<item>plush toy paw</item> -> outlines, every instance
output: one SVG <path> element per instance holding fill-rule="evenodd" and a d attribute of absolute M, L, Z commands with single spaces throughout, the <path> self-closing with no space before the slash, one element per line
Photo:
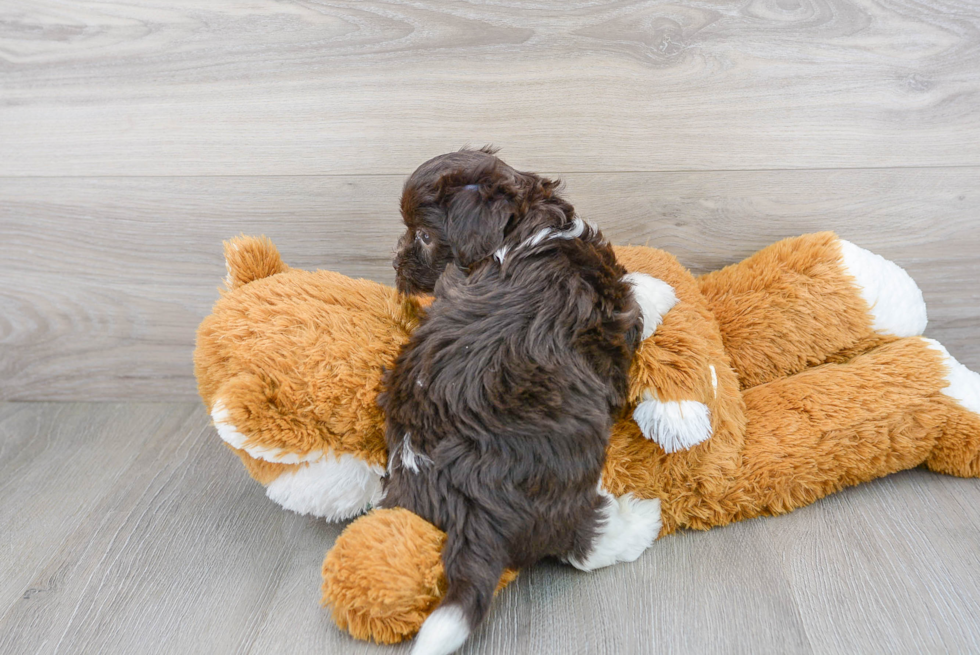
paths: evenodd
<path fill-rule="evenodd" d="M 690 400 L 674 401 L 660 401 L 651 392 L 647 391 L 643 396 L 644 400 L 635 407 L 633 417 L 644 436 L 660 445 L 666 453 L 672 453 L 693 447 L 709 439 L 712 434 L 710 411 L 706 405 L 700 402 Z"/>
<path fill-rule="evenodd" d="M 906 271 L 896 264 L 880 256 L 844 240 L 840 240 L 844 268 L 854 278 L 871 313 L 873 329 L 880 334 L 903 337 L 919 336 L 924 332 L 927 322 L 926 306 L 920 289 Z"/>
<path fill-rule="evenodd" d="M 962 407 L 976 414 L 980 414 L 980 374 L 969 369 L 955 359 L 942 344 L 933 339 L 923 338 L 930 348 L 943 354 L 947 370 L 946 380 L 950 383 L 941 392 L 957 401 Z"/>
<path fill-rule="evenodd" d="M 568 557 L 567 562 L 580 570 L 589 571 L 621 562 L 633 562 L 657 539 L 662 526 L 661 513 L 661 504 L 659 499 L 638 499 L 629 493 L 618 498 L 600 488 L 600 494 L 607 500 L 603 512 L 604 522 L 593 544 L 591 552 L 583 559 Z"/>
<path fill-rule="evenodd" d="M 670 285 L 663 281 L 643 273 L 634 272 L 626 275 L 622 278 L 633 286 L 634 295 L 640 307 L 643 321 L 643 326 L 641 338 L 645 340 L 654 334 L 658 326 L 662 323 L 664 315 L 676 304 L 678 300 L 674 290 Z"/>
<path fill-rule="evenodd" d="M 353 455 L 345 453 L 337 454 L 330 450 L 315 450 L 301 454 L 278 447 L 270 447 L 252 443 L 231 421 L 230 412 L 219 399 L 213 406 L 212 419 L 221 439 L 233 448 L 257 460 L 282 465 L 267 481 L 263 480 L 267 496 L 285 509 L 305 515 L 311 515 L 332 521 L 349 519 L 366 511 L 380 502 L 382 494 L 381 478 L 384 472 L 380 466 L 372 465 Z"/>

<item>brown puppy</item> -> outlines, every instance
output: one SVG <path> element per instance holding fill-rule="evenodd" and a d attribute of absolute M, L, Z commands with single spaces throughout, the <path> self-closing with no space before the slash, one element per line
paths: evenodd
<path fill-rule="evenodd" d="M 405 234 L 399 239 L 393 263 L 396 273 L 396 287 L 405 294 L 431 293 L 439 276 L 449 263 L 466 257 L 468 253 L 457 253 L 461 245 L 465 248 L 471 244 L 459 244 L 455 234 L 449 233 L 446 210 L 438 201 L 445 183 L 453 172 L 487 170 L 493 168 L 497 184 L 509 184 L 517 188 L 537 188 L 543 208 L 565 215 L 571 221 L 574 208 L 557 194 L 559 183 L 529 173 L 517 171 L 495 156 L 497 150 L 488 146 L 478 150 L 466 149 L 438 156 L 424 163 L 409 177 L 404 186 L 401 201 L 401 212 L 406 228 Z M 491 189 L 487 186 L 483 192 L 490 193 Z"/>
<path fill-rule="evenodd" d="M 448 533 L 443 557 L 448 585 L 445 599 L 420 630 L 413 653 L 429 654 L 454 652 L 486 614 L 503 569 L 525 567 L 546 556 L 557 556 L 585 570 L 636 558 L 655 538 L 660 527 L 659 507 L 637 504 L 621 515 L 620 503 L 598 488 L 610 429 L 626 398 L 628 369 L 643 326 L 638 304 L 610 245 L 554 192 L 556 185 L 535 175 L 516 172 L 488 153 L 465 151 L 427 162 L 410 178 L 403 203 L 412 243 L 403 243 L 396 265 L 402 290 L 425 290 L 433 277 L 434 303 L 386 377 L 380 403 L 385 412 L 389 465 L 382 506 L 407 508 Z M 428 240 L 411 236 L 420 229 L 431 230 Z"/>

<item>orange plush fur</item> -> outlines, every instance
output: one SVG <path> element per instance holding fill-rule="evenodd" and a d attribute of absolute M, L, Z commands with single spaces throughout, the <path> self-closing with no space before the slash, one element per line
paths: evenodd
<path fill-rule="evenodd" d="M 705 529 L 743 519 L 787 512 L 845 487 L 924 463 L 936 472 L 973 477 L 980 475 L 980 416 L 944 393 L 953 364 L 928 341 L 915 336 L 901 338 L 874 329 L 873 311 L 843 262 L 841 241 L 830 232 L 781 241 L 739 264 L 696 279 L 666 252 L 644 247 L 619 247 L 616 254 L 629 271 L 648 274 L 671 285 L 678 300 L 639 349 L 631 371 L 631 403 L 695 401 L 710 410 L 711 437 L 686 449 L 668 453 L 627 414 L 613 428 L 602 485 L 617 497 L 627 493 L 661 501 L 662 536 L 681 528 Z M 240 238 L 227 244 L 228 288 L 200 329 L 195 361 L 201 396 L 212 413 L 219 403 L 249 473 L 263 485 L 273 485 L 309 465 L 303 458 L 319 452 L 351 455 L 379 469 L 386 463 L 383 419 L 375 403 L 383 366 L 390 366 L 424 310 L 424 301 L 399 295 L 386 286 L 322 271 L 311 273 L 288 269 L 267 240 Z M 440 550 L 445 534 L 406 510 L 376 510 L 351 523 L 328 554 L 323 567 L 323 598 L 339 626 L 358 638 L 393 643 L 412 637 L 445 590 Z M 507 572 L 501 586 L 516 574 Z"/>

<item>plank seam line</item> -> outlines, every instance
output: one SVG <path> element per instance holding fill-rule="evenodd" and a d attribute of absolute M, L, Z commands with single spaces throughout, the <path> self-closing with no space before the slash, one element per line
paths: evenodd
<path fill-rule="evenodd" d="M 776 168 L 708 169 L 664 169 L 612 170 L 579 170 L 556 172 L 549 169 L 538 169 L 545 173 L 562 175 L 623 174 L 668 174 L 802 172 L 851 171 L 924 170 L 938 170 L 975 169 L 980 168 L 979 164 L 972 164 L 888 166 L 873 167 L 822 167 Z M 0 180 L 59 179 L 179 179 L 204 178 L 325 178 L 366 177 L 406 177 L 411 171 L 403 173 L 317 173 L 295 174 L 270 173 L 254 174 L 210 174 L 164 175 L 150 174 L 124 175 L 0 175 Z"/>

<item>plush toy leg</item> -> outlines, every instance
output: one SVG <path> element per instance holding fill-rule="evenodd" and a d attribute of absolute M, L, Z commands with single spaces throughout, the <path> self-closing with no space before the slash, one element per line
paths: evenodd
<path fill-rule="evenodd" d="M 939 473 L 961 477 L 980 478 L 980 414 L 963 407 L 958 403 L 950 399 L 947 421 L 942 433 L 926 463 L 929 469 Z"/>
<path fill-rule="evenodd" d="M 322 605 L 330 607 L 335 623 L 356 638 L 389 644 L 404 641 L 416 634 L 427 616 L 434 610 L 446 591 L 446 582 L 441 553 L 446 537 L 445 533 L 407 509 L 378 509 L 356 520 L 342 533 L 326 556 L 323 566 Z M 516 571 L 506 570 L 502 576 L 498 591 L 516 578 Z"/>
<path fill-rule="evenodd" d="M 946 355 L 925 338 L 901 339 L 859 356 L 845 364 L 828 364 L 744 392 L 748 423 L 743 456 L 744 473 L 728 499 L 733 520 L 790 511 L 840 489 L 930 461 L 930 466 L 968 473 L 975 464 L 978 440 L 976 417 L 967 417 L 960 412 L 950 415 L 951 391 L 980 399 L 980 381 L 973 372 L 951 370 Z M 960 389 L 950 389 L 950 380 L 963 382 Z"/>
<path fill-rule="evenodd" d="M 908 274 L 896 264 L 827 232 L 783 240 L 764 249 L 744 261 L 699 278 L 699 286 L 719 324 L 726 347 L 744 389 L 785 377 L 829 361 L 847 359 L 896 337 L 920 336 L 926 326 L 926 309 L 921 292 Z"/>
<path fill-rule="evenodd" d="M 941 434 L 927 462 L 927 466 L 933 471 L 961 477 L 980 477 L 980 374 L 968 369 L 953 358 L 941 344 L 932 340 L 926 340 L 931 347 L 942 354 L 947 370 L 946 380 L 950 383 L 942 392 L 948 399 L 948 416 Z"/>

